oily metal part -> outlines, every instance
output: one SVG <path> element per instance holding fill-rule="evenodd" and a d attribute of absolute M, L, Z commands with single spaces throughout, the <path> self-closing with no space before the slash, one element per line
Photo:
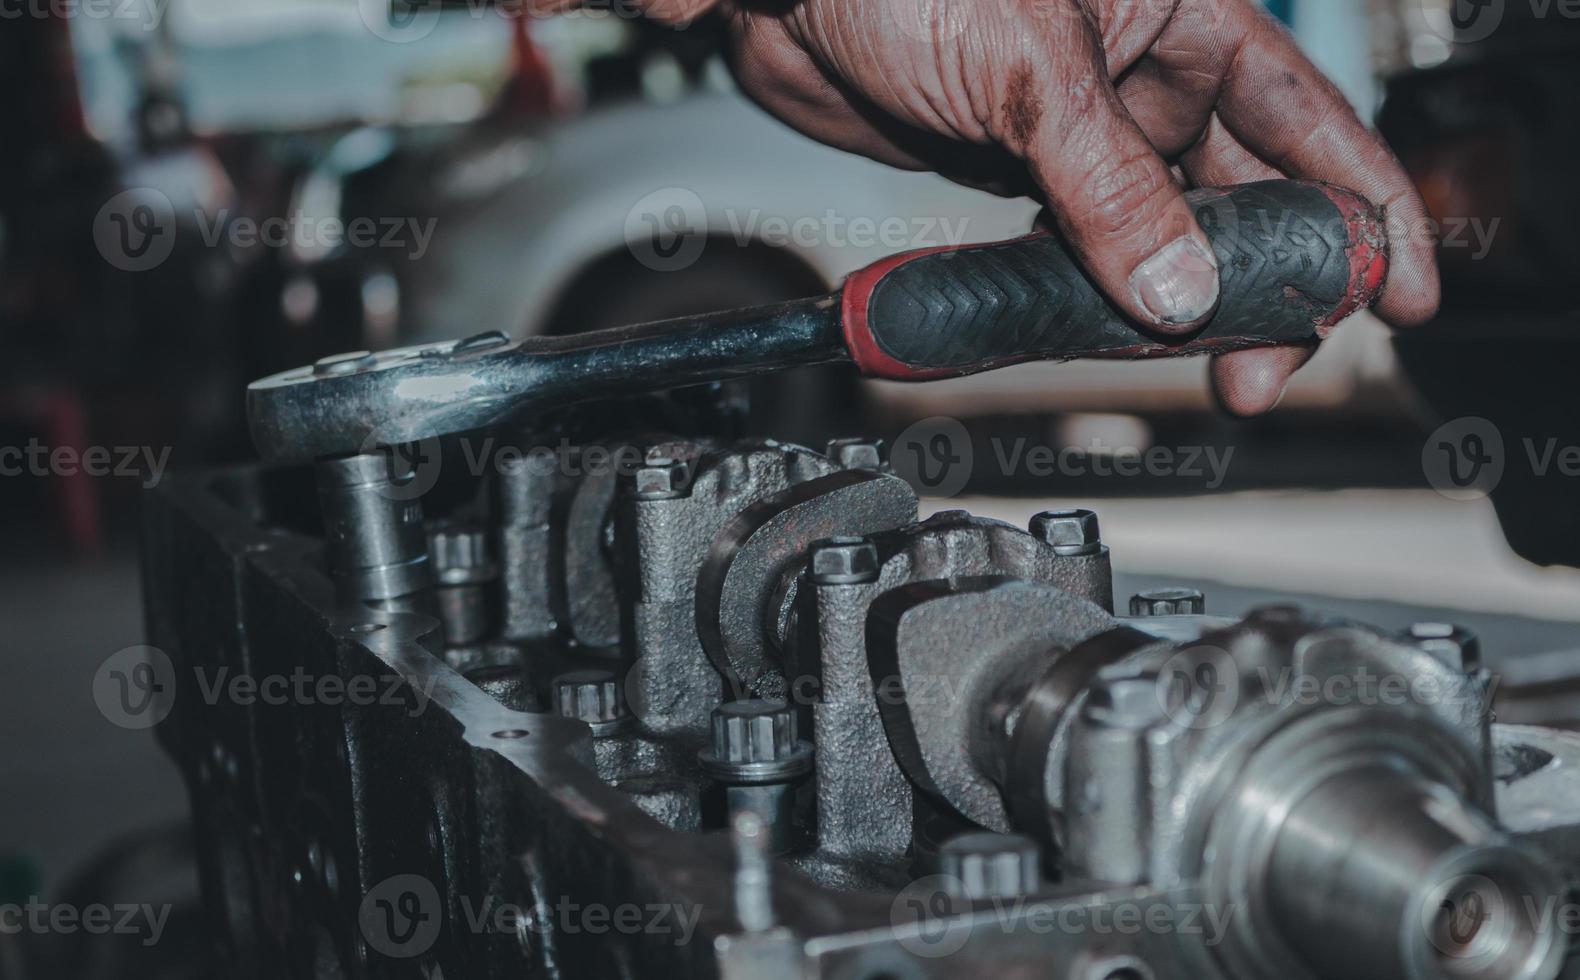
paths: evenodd
<path fill-rule="evenodd" d="M 838 465 L 824 456 L 802 447 L 765 440 L 749 440 L 700 454 L 690 466 L 690 483 L 680 492 L 651 495 L 633 492 L 616 502 L 616 531 L 629 562 L 628 573 L 634 580 L 622 593 L 623 614 L 630 623 L 634 661 L 626 691 L 633 708 L 650 729 L 667 732 L 704 732 L 724 686 L 721 675 L 703 650 L 697 628 L 697 579 L 711 543 L 723 527 L 754 502 L 780 494 L 797 484 L 840 472 Z"/>
<path fill-rule="evenodd" d="M 556 495 L 552 563 L 558 573 L 553 577 L 552 602 L 557 617 L 578 641 L 590 647 L 614 647 L 619 639 L 618 594 L 611 554 L 614 508 L 620 475 L 611 467 L 584 474 L 571 488 Z"/>
<path fill-rule="evenodd" d="M 341 355 L 257 381 L 248 386 L 248 420 L 255 445 L 264 460 L 303 460 L 363 452 L 496 426 L 535 410 L 764 373 L 846 359 L 835 298 L 828 298 L 553 338 L 514 341 L 496 331 L 466 339 L 382 352 Z"/>
<path fill-rule="evenodd" d="M 1031 684 L 1018 706 L 1015 724 L 1005 752 L 1002 785 L 1007 786 L 1006 799 L 1013 824 L 1023 832 L 1030 833 L 1057 850 L 1065 846 L 1063 824 L 1058 815 L 1064 796 L 1064 756 L 1062 752 L 1078 707 L 1102 671 L 1125 661 L 1157 640 L 1130 627 L 1120 627 L 1101 634 L 1055 657 Z"/>
<path fill-rule="evenodd" d="M 993 730 L 993 704 L 1021 693 L 1063 652 L 1115 627 L 1114 617 L 1101 608 L 1050 586 L 996 577 L 921 582 L 887 592 L 872 605 L 866 632 L 872 676 L 884 725 L 899 762 L 914 783 L 943 800 L 973 822 L 1000 832 L 1009 830 L 1009 819 L 991 759 L 1002 751 L 1009 732 Z"/>
<path fill-rule="evenodd" d="M 1492 882 L 1477 901 L 1515 893 L 1562 900 L 1551 869 L 1575 866 L 1580 844 L 1570 800 L 1580 736 L 1490 724 L 1485 670 L 1437 633 L 1404 638 L 1275 606 L 1233 623 L 1188 615 L 1149 635 L 1147 621 L 1114 619 L 1107 552 L 1069 554 L 1023 530 L 953 512 L 834 545 L 822 564 L 771 551 L 778 510 L 738 541 L 740 614 L 718 624 L 723 642 L 745 633 L 820 683 L 797 721 L 816 746 L 806 820 L 788 859 L 754 858 L 749 842 L 710 817 L 697 752 L 708 713 L 732 697 L 698 637 L 698 570 L 729 523 L 761 503 L 868 487 L 821 453 L 770 444 L 744 444 L 703 457 L 680 452 L 695 480 L 637 480 L 615 499 L 613 528 L 587 513 L 574 534 L 608 545 L 630 575 L 613 582 L 650 681 L 624 685 L 673 698 L 639 726 L 619 716 L 618 675 L 598 674 L 595 710 L 581 721 L 532 711 L 560 678 L 616 662 L 563 636 L 485 637 L 475 648 L 442 650 L 442 619 L 337 593 L 312 538 L 257 523 L 228 501 L 259 498 L 257 467 L 230 473 L 225 494 L 183 478 L 162 484 L 148 510 L 151 635 L 184 669 L 192 663 L 400 678 L 402 700 L 320 711 L 213 711 L 199 699 L 180 699 L 159 736 L 187 772 L 203 841 L 262 827 L 264 845 L 241 854 L 205 853 L 205 879 L 260 890 L 214 906 L 237 944 L 283 974 L 312 959 L 299 940 L 327 932 L 337 948 L 356 948 L 358 903 L 388 877 L 418 871 L 439 888 L 444 937 L 429 964 L 446 974 L 531 976 L 712 975 L 737 978 L 1018 976 L 1070 970 L 1083 980 L 1129 970 L 1154 980 L 1468 975 L 1453 958 L 1436 972 L 1412 918 L 1467 875 Z M 963 817 L 1042 838 L 1056 886 L 1027 873 L 1003 876 L 1031 894 L 977 905 L 928 883 L 930 856 L 968 848 Z M 661 935 L 556 931 L 552 910 L 560 897 L 579 904 L 633 901 L 699 910 L 689 943 Z M 1215 945 L 1179 929 L 1128 933 L 1035 925 L 1112 910 L 1168 916 L 1205 905 L 1239 910 Z M 1561 930 L 1542 919 L 1491 954 L 1478 978 L 1550 980 Z M 1334 678 L 1397 675 L 1436 695 L 1402 704 L 1305 704 L 1287 693 Z M 569 483 L 507 485 L 490 521 L 550 539 Z M 457 911 L 489 895 L 523 903 L 545 927 L 526 941 L 478 941 Z M 361 519 L 342 546 L 388 563 L 410 551 L 400 522 Z M 1223 710 L 1180 713 L 1161 682 L 1209 664 Z M 319 882 L 312 901 L 288 901 L 292 866 L 311 867 L 337 866 L 338 893 Z M 506 590 L 542 590 L 522 612 L 552 608 L 542 576 L 506 576 Z M 249 901 L 283 911 L 260 930 Z M 1380 881 L 1372 871 L 1399 866 L 1409 872 Z M 428 514 L 430 533 L 455 513 Z"/>
<path fill-rule="evenodd" d="M 773 598 L 784 578 L 799 571 L 809 547 L 821 538 L 860 537 L 914 522 L 918 500 L 909 485 L 899 478 L 870 470 L 846 470 L 796 485 L 743 511 L 716 536 L 698 576 L 696 595 L 697 630 L 707 654 L 722 673 L 738 682 L 741 688 L 769 698 L 785 696 L 784 666 L 773 654 L 767 633 Z"/>

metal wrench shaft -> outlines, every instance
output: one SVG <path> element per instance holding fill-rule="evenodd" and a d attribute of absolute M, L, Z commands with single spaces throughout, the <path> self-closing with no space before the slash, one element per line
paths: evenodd
<path fill-rule="evenodd" d="M 1131 324 L 1091 283 L 1058 239 L 1040 234 L 1005 243 L 927 250 L 893 257 L 852 275 L 839 293 L 790 303 L 563 337 L 513 341 L 499 333 L 383 353 L 342 355 L 256 382 L 248 390 L 248 416 L 257 448 L 266 459 L 297 460 L 349 454 L 487 427 L 545 407 L 784 370 L 791 367 L 852 360 L 869 376 L 910 381 L 964 375 L 1030 360 L 1169 357 L 1317 341 L 1339 320 L 1376 300 L 1386 276 L 1387 252 L 1381 216 L 1360 197 L 1326 185 L 1277 181 L 1191 193 L 1198 220 L 1213 242 L 1222 284 L 1220 308 L 1204 328 L 1188 338 L 1160 339 Z"/>

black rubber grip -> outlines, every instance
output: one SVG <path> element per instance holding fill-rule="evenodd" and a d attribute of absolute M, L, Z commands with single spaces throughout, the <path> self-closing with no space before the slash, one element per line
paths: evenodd
<path fill-rule="evenodd" d="M 1046 234 L 1009 242 L 898 257 L 850 277 L 843 302 L 847 343 L 867 374 L 906 380 L 972 373 L 1024 360 L 1093 357 L 1144 358 L 1312 342 L 1341 318 L 1373 301 L 1386 275 L 1386 244 L 1380 215 L 1360 197 L 1321 184 L 1275 181 L 1187 195 L 1217 254 L 1222 284 L 1219 310 L 1201 332 L 1173 341 L 1139 329 L 1100 293 L 1059 240 Z"/>

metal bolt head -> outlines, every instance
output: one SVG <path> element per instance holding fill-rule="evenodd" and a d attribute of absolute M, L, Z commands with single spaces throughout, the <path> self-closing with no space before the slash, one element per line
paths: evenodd
<path fill-rule="evenodd" d="M 1421 649 L 1451 668 L 1463 673 L 1473 673 L 1479 671 L 1482 665 L 1480 644 L 1477 636 L 1465 628 L 1446 623 L 1423 622 L 1411 625 L 1405 632 L 1403 638 Z"/>
<path fill-rule="evenodd" d="M 750 699 L 727 702 L 715 708 L 711 715 L 712 745 L 699 756 L 705 770 L 712 776 L 729 782 L 752 783 L 786 782 L 810 770 L 812 758 L 812 747 L 799 739 L 795 712 L 782 700 Z"/>
<path fill-rule="evenodd" d="M 1037 514 L 1031 520 L 1029 527 L 1032 534 L 1045 543 L 1053 547 L 1057 556 L 1068 557 L 1098 554 L 1102 547 L 1097 514 L 1089 510 L 1077 509 L 1062 511 L 1048 511 Z"/>
<path fill-rule="evenodd" d="M 773 700 L 743 700 L 725 703 L 714 709 L 711 717 L 714 755 L 721 762 L 744 764 L 779 761 L 794 752 L 797 745 L 797 726 L 794 712 L 790 710 L 785 702 Z"/>
<path fill-rule="evenodd" d="M 1040 851 L 1036 842 L 1024 836 L 983 831 L 957 835 L 943 844 L 939 851 L 939 869 L 960 891 L 960 897 L 970 900 L 1018 897 L 1036 892 L 1041 886 Z"/>
<path fill-rule="evenodd" d="M 633 493 L 637 499 L 646 501 L 676 499 L 683 497 L 690 491 L 690 467 L 683 461 L 661 457 L 650 456 L 633 474 Z"/>
<path fill-rule="evenodd" d="M 828 441 L 826 454 L 842 468 L 847 470 L 858 469 L 880 470 L 884 464 L 882 440 L 859 438 L 843 438 Z"/>
<path fill-rule="evenodd" d="M 1205 596 L 1200 590 L 1176 588 L 1155 590 L 1139 593 L 1133 596 L 1129 603 L 1130 615 L 1135 617 L 1184 615 L 1201 615 L 1205 613 Z"/>
<path fill-rule="evenodd" d="M 560 716 L 584 722 L 591 726 L 595 736 L 613 734 L 625 728 L 631 718 L 625 702 L 623 687 L 618 677 L 612 671 L 601 669 L 589 669 L 570 672 L 557 676 L 553 683 L 556 710 Z"/>
<path fill-rule="evenodd" d="M 819 540 L 811 548 L 810 567 L 812 583 L 819 586 L 867 584 L 877 580 L 880 568 L 879 558 L 876 546 L 867 539 L 855 537 L 838 537 Z"/>
<path fill-rule="evenodd" d="M 487 582 L 496 577 L 498 571 L 491 558 L 487 533 L 481 525 L 456 521 L 441 521 L 430 525 L 428 532 L 430 558 L 440 585 L 460 585 Z"/>

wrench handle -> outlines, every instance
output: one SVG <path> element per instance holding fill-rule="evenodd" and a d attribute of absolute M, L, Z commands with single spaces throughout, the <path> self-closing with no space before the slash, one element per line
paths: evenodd
<path fill-rule="evenodd" d="M 1222 286 L 1219 308 L 1205 327 L 1190 336 L 1171 339 L 1143 332 L 1103 296 L 1059 239 L 1043 233 L 996 244 L 921 250 L 894 256 L 850 276 L 841 293 L 841 315 L 846 347 L 865 375 L 892 380 L 918 381 L 974 374 L 1029 360 L 1126 359 L 1185 356 L 1262 347 L 1311 344 L 1323 338 L 1339 321 L 1375 302 L 1387 278 L 1388 250 L 1382 214 L 1360 196 L 1328 185 L 1290 181 L 1270 181 L 1229 188 L 1191 191 L 1187 197 L 1217 256 Z"/>

